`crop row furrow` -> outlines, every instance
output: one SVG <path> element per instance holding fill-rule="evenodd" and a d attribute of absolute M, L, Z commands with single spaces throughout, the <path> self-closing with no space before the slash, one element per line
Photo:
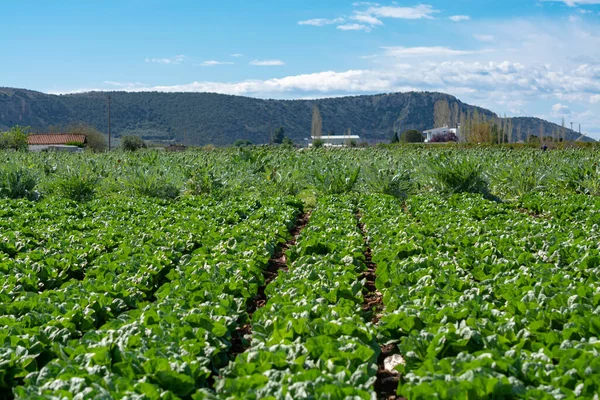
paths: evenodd
<path fill-rule="evenodd" d="M 223 379 L 217 382 L 217 396 L 227 398 L 319 398 L 339 399 L 352 398 L 374 399 L 373 386 L 377 369 L 375 363 L 379 354 L 372 323 L 365 321 L 362 310 L 364 281 L 360 276 L 366 271 L 363 236 L 357 226 L 354 201 L 348 197 L 328 197 L 319 200 L 308 225 L 300 234 L 295 245 L 288 251 L 289 271 L 280 271 L 278 277 L 266 288 L 267 304 L 253 313 L 251 346 L 223 371 Z"/>

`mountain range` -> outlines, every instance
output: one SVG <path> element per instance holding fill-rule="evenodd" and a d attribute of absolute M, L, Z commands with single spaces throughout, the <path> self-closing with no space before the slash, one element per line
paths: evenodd
<path fill-rule="evenodd" d="M 268 143 L 271 133 L 280 126 L 285 129 L 285 134 L 299 145 L 310 137 L 313 106 L 317 105 L 322 118 L 323 134 L 342 134 L 348 131 L 371 143 L 389 141 L 395 129 L 402 131 L 411 129 L 424 130 L 434 128 L 434 108 L 437 101 L 447 101 L 451 110 L 466 114 L 476 112 L 488 118 L 497 116 L 491 111 L 464 103 L 449 94 L 426 92 L 415 92 L 354 96 L 309 100 L 269 100 L 211 93 L 113 92 L 94 92 L 60 95 L 53 95 L 24 89 L 0 88 L 0 131 L 16 125 L 30 126 L 33 132 L 58 132 L 73 124 L 83 123 L 94 127 L 102 132 L 107 132 L 108 97 L 110 96 L 111 126 L 113 137 L 118 138 L 124 135 L 138 135 L 149 141 L 161 143 L 184 143 L 188 145 L 229 145 L 239 139 L 248 140 L 256 144 Z M 535 118 L 519 117 L 512 119 L 512 140 L 516 141 L 528 134 L 539 135 L 541 130 L 549 137 L 561 128 L 556 124 Z M 566 129 L 566 138 L 573 141 L 581 137 L 577 132 Z"/>

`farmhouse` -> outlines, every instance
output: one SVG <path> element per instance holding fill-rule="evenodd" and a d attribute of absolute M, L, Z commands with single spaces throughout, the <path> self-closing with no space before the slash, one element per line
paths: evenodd
<path fill-rule="evenodd" d="M 448 126 L 443 126 L 445 127 L 436 128 L 429 130 L 423 131 L 425 142 L 430 142 L 433 138 L 434 136 L 441 135 L 446 135 L 450 133 L 452 133 L 456 135 L 459 139 L 460 141 L 460 127 L 458 128 L 448 128 Z"/>
<path fill-rule="evenodd" d="M 33 134 L 28 136 L 28 145 L 29 151 L 33 151 L 35 152 L 52 150 L 61 151 L 77 152 L 82 150 L 77 146 L 87 144 L 87 137 L 83 134 Z"/>
<path fill-rule="evenodd" d="M 310 148 L 317 139 L 323 141 L 325 147 L 340 147 L 349 146 L 353 142 L 357 143 L 360 138 L 358 135 L 332 135 L 330 136 L 321 136 L 319 137 L 311 136 L 312 142 L 309 146 Z"/>

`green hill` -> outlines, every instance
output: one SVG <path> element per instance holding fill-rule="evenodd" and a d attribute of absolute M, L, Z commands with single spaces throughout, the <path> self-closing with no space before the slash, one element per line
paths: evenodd
<path fill-rule="evenodd" d="M 51 95 L 22 89 L 0 88 L 0 129 L 6 129 L 14 125 L 28 125 L 36 132 L 60 129 L 74 123 L 85 123 L 106 133 L 107 121 L 107 96 L 111 96 L 112 131 L 115 137 L 133 134 L 155 142 L 185 142 L 190 145 L 202 145 L 206 144 L 227 145 L 238 139 L 247 139 L 257 144 L 268 143 L 270 132 L 281 126 L 285 127 L 286 135 L 298 143 L 303 143 L 310 135 L 313 104 L 318 106 L 323 120 L 323 134 L 342 134 L 349 129 L 369 142 L 388 141 L 395 126 L 402 130 L 413 129 L 424 130 L 434 127 L 433 105 L 440 100 L 447 100 L 452 110 L 467 113 L 475 110 L 488 117 L 495 115 L 490 111 L 465 104 L 451 95 L 439 93 L 416 92 L 358 96 L 310 100 L 267 100 L 210 93 L 110 92 L 95 92 L 66 95 Z M 530 131 L 539 135 L 539 120 L 517 117 L 514 121 L 515 136 L 518 123 L 523 124 L 522 132 Z M 551 135 L 559 126 L 542 120 L 546 135 Z M 574 132 L 568 131 L 567 139 L 577 139 L 578 135 Z"/>

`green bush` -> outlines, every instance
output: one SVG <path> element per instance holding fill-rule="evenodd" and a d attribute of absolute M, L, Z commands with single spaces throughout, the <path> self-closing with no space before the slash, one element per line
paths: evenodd
<path fill-rule="evenodd" d="M 448 194 L 461 193 L 477 193 L 489 195 L 488 183 L 482 172 L 483 170 L 481 163 L 459 154 L 453 153 L 442 153 L 431 157 L 427 162 L 426 166 L 425 175 L 429 178 L 429 182 L 434 189 L 442 193 Z"/>
<path fill-rule="evenodd" d="M 138 136 L 123 136 L 121 140 L 121 145 L 124 150 L 129 151 L 136 151 L 142 148 L 146 148 L 147 147 L 144 141 Z"/>
<path fill-rule="evenodd" d="M 22 167 L 18 167 L 13 165 L 8 165 L 1 169 L 0 170 L 0 197 L 15 199 L 20 198 L 26 198 L 32 200 L 39 199 L 39 193 L 34 190 L 38 183 L 38 176 L 30 169 Z"/>
<path fill-rule="evenodd" d="M 58 178 L 55 183 L 57 191 L 62 197 L 79 202 L 91 200 L 94 196 L 100 179 L 98 176 L 82 168 L 76 169 L 67 168 L 67 173 Z"/>
<path fill-rule="evenodd" d="M 24 151 L 28 149 L 28 138 L 30 127 L 22 127 L 17 125 L 12 128 L 8 131 L 0 134 L 0 149 L 13 149 L 19 151 Z"/>
<path fill-rule="evenodd" d="M 404 143 L 422 143 L 424 140 L 423 134 L 420 132 L 416 130 L 408 130 L 404 132 L 403 132 L 400 138 L 400 141 Z"/>
<path fill-rule="evenodd" d="M 252 141 L 248 140 L 238 139 L 232 144 L 236 147 L 242 147 L 251 146 L 253 145 Z"/>
<path fill-rule="evenodd" d="M 170 176 L 164 171 L 158 171 L 150 169 L 140 168 L 136 168 L 131 170 L 126 179 L 126 186 L 136 195 L 151 197 L 169 200 L 177 198 L 180 194 L 180 189 L 174 184 L 168 181 Z"/>
<path fill-rule="evenodd" d="M 314 139 L 312 143 L 312 147 L 317 149 L 323 147 L 325 143 L 322 139 Z"/>
<path fill-rule="evenodd" d="M 366 170 L 364 179 L 367 187 L 372 191 L 370 192 L 386 194 L 401 199 L 406 198 L 413 188 L 413 182 L 410 173 L 407 171 L 403 171 L 399 172 L 393 169 L 385 168 L 377 168 L 373 167 Z"/>
<path fill-rule="evenodd" d="M 353 190 L 357 182 L 361 170 L 360 166 L 356 167 L 345 166 L 337 163 L 329 163 L 320 169 L 314 169 L 312 175 L 312 180 L 316 189 L 325 194 L 341 194 L 349 192 Z"/>

